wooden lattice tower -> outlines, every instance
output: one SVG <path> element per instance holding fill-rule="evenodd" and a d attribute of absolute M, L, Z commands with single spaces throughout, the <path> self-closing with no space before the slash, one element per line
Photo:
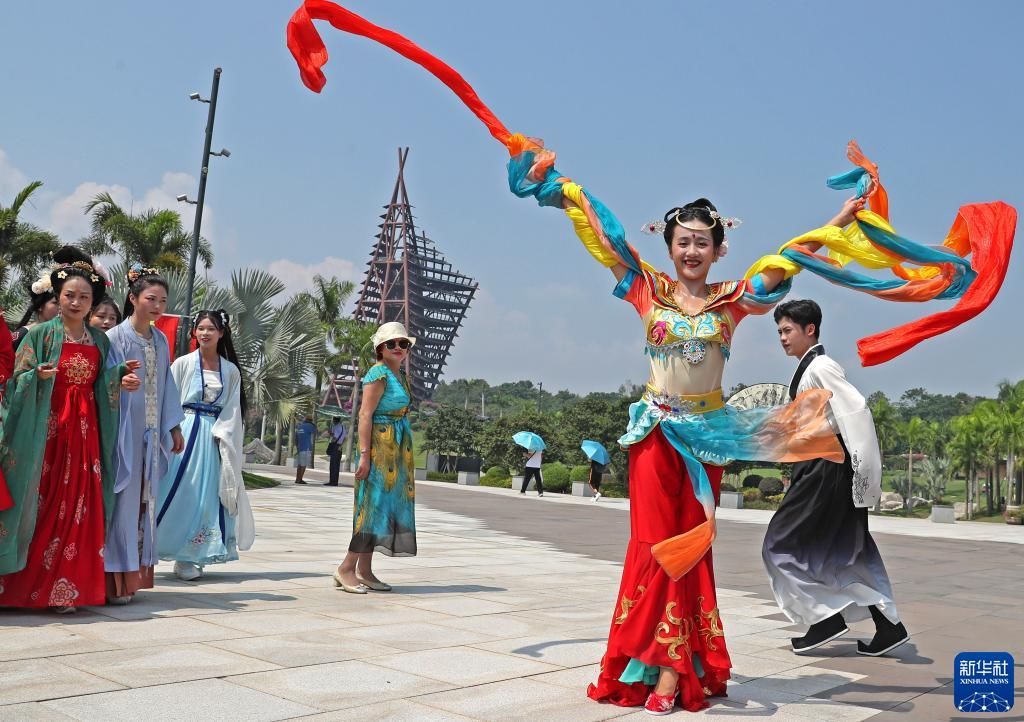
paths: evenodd
<path fill-rule="evenodd" d="M 355 319 L 374 324 L 401 321 L 418 341 L 406 363 L 415 402 L 429 399 L 437 386 L 462 322 L 478 287 L 477 281 L 455 270 L 426 235 L 417 230 L 404 179 L 404 168 L 409 148 L 399 149 L 399 169 L 392 196 L 381 217 L 380 232 L 368 263 L 354 315 Z M 342 405 L 335 399 L 346 399 L 351 390 L 351 369 L 346 369 L 326 391 L 324 403 Z"/>

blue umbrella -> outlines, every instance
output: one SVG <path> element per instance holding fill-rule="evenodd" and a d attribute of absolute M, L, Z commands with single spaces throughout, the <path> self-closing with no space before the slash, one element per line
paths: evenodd
<path fill-rule="evenodd" d="M 546 444 L 540 436 L 532 432 L 526 431 L 522 431 L 513 435 L 512 439 L 517 444 L 532 452 L 540 451 L 546 449 Z"/>
<path fill-rule="evenodd" d="M 581 445 L 581 448 L 589 459 L 599 464 L 606 465 L 610 462 L 609 454 L 603 445 L 596 441 L 590 440 L 584 440 Z"/>

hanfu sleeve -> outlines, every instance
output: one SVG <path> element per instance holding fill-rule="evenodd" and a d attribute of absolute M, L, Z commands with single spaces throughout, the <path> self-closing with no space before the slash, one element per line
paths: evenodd
<path fill-rule="evenodd" d="M 650 311 L 653 304 L 653 293 L 650 282 L 645 273 L 640 273 L 629 269 L 613 290 L 613 295 L 626 301 L 633 305 L 639 315 L 643 316 Z"/>
<path fill-rule="evenodd" d="M 881 456 L 873 417 L 864 397 L 846 378 L 841 366 L 829 357 L 819 357 L 807 370 L 808 386 L 826 389 L 832 393 L 829 403 L 830 419 L 846 446 L 853 469 L 852 495 L 856 507 L 871 507 L 879 500 L 881 492 Z"/>
<path fill-rule="evenodd" d="M 244 428 L 240 404 L 240 375 L 235 365 L 227 366 L 227 388 L 220 414 L 213 426 L 212 433 L 217 442 L 221 463 L 219 494 L 221 502 L 228 514 L 235 516 L 238 510 L 238 495 L 245 492 L 242 474 L 242 452 Z M 221 361 L 226 366 L 227 362 Z"/>
<path fill-rule="evenodd" d="M 9 329 L 5 323 L 0 323 L 0 397 L 2 397 L 2 387 L 13 374 L 14 366 L 14 358 L 13 339 Z"/>

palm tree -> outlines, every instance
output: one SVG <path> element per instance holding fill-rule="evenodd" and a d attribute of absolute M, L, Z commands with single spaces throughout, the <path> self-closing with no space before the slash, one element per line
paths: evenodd
<path fill-rule="evenodd" d="M 109 193 L 97 194 L 85 207 L 86 214 L 91 214 L 91 234 L 83 241 L 82 248 L 93 255 L 119 254 L 126 263 L 141 262 L 163 270 L 185 270 L 191 249 L 191 235 L 182 228 L 181 219 L 177 211 L 149 209 L 139 214 L 129 213 L 119 206 Z M 212 248 L 206 239 L 200 238 L 197 254 L 207 270 L 213 263 Z"/>
<path fill-rule="evenodd" d="M 25 293 L 16 292 L 8 293 L 8 286 L 11 281 L 11 272 L 15 271 L 21 279 L 34 280 L 40 269 L 59 246 L 59 238 L 54 234 L 43 230 L 33 225 L 19 220 L 19 214 L 23 206 L 42 185 L 42 181 L 34 181 L 21 190 L 15 197 L 10 206 L 5 207 L 0 204 L 0 292 L 11 297 L 2 299 L 2 307 L 6 309 L 23 301 Z"/>
<path fill-rule="evenodd" d="M 1001 429 L 1001 415 L 999 403 L 987 398 L 976 405 L 973 413 L 977 418 L 981 427 L 982 451 L 987 468 L 988 485 L 987 508 L 990 516 L 997 509 L 1000 496 L 1000 487 L 998 471 L 999 462 L 1005 450 L 1002 442 Z"/>
<path fill-rule="evenodd" d="M 900 428 L 897 410 L 884 395 L 879 394 L 869 405 L 875 426 L 883 459 L 887 452 L 892 453 L 899 437 Z"/>
<path fill-rule="evenodd" d="M 976 414 L 971 413 L 952 419 L 953 436 L 949 448 L 957 467 L 965 472 L 966 477 L 965 492 L 965 503 L 966 519 L 973 519 L 973 509 L 977 494 L 977 482 L 976 475 L 977 465 L 984 459 L 983 442 L 984 427 L 982 422 Z"/>
<path fill-rule="evenodd" d="M 297 300 L 308 305 L 313 311 L 329 345 L 334 346 L 339 333 L 339 325 L 344 307 L 355 290 L 355 284 L 350 281 L 341 281 L 335 277 L 327 279 L 318 274 L 313 277 L 313 291 L 300 293 Z M 328 372 L 327 364 L 329 360 L 325 356 L 325 364 L 315 371 L 317 397 L 319 397 L 322 387 L 324 378 Z"/>
<path fill-rule="evenodd" d="M 1007 497 L 1012 496 L 1016 504 L 1020 504 L 1022 496 L 1021 486 L 1017 483 L 1015 466 L 1016 454 L 1024 448 L 1024 380 L 1013 384 L 1005 380 L 998 383 L 998 394 L 997 398 L 1002 410 L 1000 414 L 1000 428 L 1006 448 L 1007 458 Z"/>
<path fill-rule="evenodd" d="M 376 329 L 376 325 L 353 319 L 342 319 L 336 323 L 334 342 L 337 351 L 331 358 L 327 365 L 332 369 L 350 368 L 353 375 L 353 386 L 351 400 L 352 427 L 345 441 L 344 453 L 349 465 L 351 463 L 353 439 L 356 435 L 356 424 L 360 390 L 360 379 L 369 369 L 375 361 L 372 337 Z"/>
<path fill-rule="evenodd" d="M 925 422 L 920 418 L 915 416 L 903 425 L 902 430 L 902 434 L 908 445 L 908 466 L 907 489 L 906 507 L 909 511 L 912 507 L 911 501 L 913 494 L 913 458 L 914 448 L 919 445 L 927 431 Z"/>

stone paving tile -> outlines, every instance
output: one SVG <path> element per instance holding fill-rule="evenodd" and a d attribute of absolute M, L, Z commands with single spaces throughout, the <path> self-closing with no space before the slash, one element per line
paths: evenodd
<path fill-rule="evenodd" d="M 173 591 L 167 591 L 161 587 L 138 594 L 129 605 L 112 605 L 89 608 L 94 612 L 104 617 L 121 620 L 137 620 L 158 617 L 181 617 L 220 613 L 226 610 L 212 594 L 204 596 L 180 593 L 177 588 Z M 180 591 L 189 591 L 186 587 Z"/>
<path fill-rule="evenodd" d="M 778 709 L 785 714 L 816 722 L 860 722 L 867 719 L 876 719 L 879 714 L 878 709 L 847 704 L 843 704 L 810 698 L 801 702 L 787 703 Z M 937 722 L 941 717 L 929 718 L 927 722 Z M 904 717 L 902 722 L 907 722 L 913 718 Z"/>
<path fill-rule="evenodd" d="M 486 600 L 464 595 L 447 595 L 442 598 L 418 598 L 401 597 L 397 603 L 420 610 L 434 611 L 449 615 L 464 617 L 513 612 L 514 606 L 499 602 Z"/>
<path fill-rule="evenodd" d="M 803 666 L 808 662 L 793 654 L 789 659 L 771 659 L 729 652 L 733 666 L 731 672 L 733 679 L 741 683 L 758 679 Z"/>
<path fill-rule="evenodd" d="M 356 722 L 471 722 L 474 718 L 468 717 L 426 706 L 410 700 L 393 700 L 387 702 L 328 712 L 307 717 L 297 718 L 294 722 Z"/>
<path fill-rule="evenodd" d="M 495 639 L 507 639 L 519 637 L 546 635 L 552 638 L 560 634 L 564 635 L 565 629 L 549 622 L 541 622 L 507 614 L 500 615 L 486 615 L 467 617 L 457 617 L 435 622 L 439 626 L 450 627 L 485 634 Z"/>
<path fill-rule="evenodd" d="M 427 694 L 433 692 L 451 689 L 453 685 L 425 677 L 382 667 L 362 661 L 341 662 L 264 672 L 226 678 L 232 683 L 269 693 L 281 698 L 311 705 L 326 711 Z"/>
<path fill-rule="evenodd" d="M 599 673 L 599 664 L 593 663 L 529 677 L 534 681 L 541 682 L 571 689 L 575 695 L 582 690 L 586 690 L 588 685 L 596 681 Z"/>
<path fill-rule="evenodd" d="M 563 688 L 527 679 L 515 679 L 489 684 L 426 695 L 415 700 L 420 703 L 477 719 L 510 721 L 515 720 L 571 720 L 581 722 L 609 719 L 623 714 L 623 709 L 608 705 L 594 704 L 581 690 L 575 694 L 567 694 Z"/>
<path fill-rule="evenodd" d="M 123 687 L 110 680 L 92 675 L 48 659 L 32 659 L 0 663 L 0 705 L 4 705 L 121 689 Z M 4 707 L 0 706 L 0 719 L 6 718 Z"/>
<path fill-rule="evenodd" d="M 574 667 L 590 663 L 603 656 L 608 637 L 604 631 L 599 636 L 579 637 L 564 633 L 556 636 L 547 635 L 515 638 L 485 643 L 475 643 L 475 647 L 488 650 L 565 667 Z"/>
<path fill-rule="evenodd" d="M 463 687 L 540 674 L 558 670 L 558 666 L 510 655 L 501 654 L 470 647 L 452 647 L 448 648 L 400 653 L 374 657 L 371 661 L 375 665 L 421 675 L 457 686 Z"/>
<path fill-rule="evenodd" d="M 201 644 L 181 644 L 168 646 L 154 646 L 68 656 L 60 658 L 61 663 L 79 670 L 109 679 L 127 687 L 137 687 L 220 677 L 228 675 L 277 669 L 278 665 Z"/>
<path fill-rule="evenodd" d="M 403 619 L 393 617 L 390 624 L 377 626 L 340 629 L 338 633 L 346 638 L 377 642 L 406 651 L 414 651 L 472 644 L 490 641 L 494 641 L 492 637 L 486 634 L 425 623 L 404 621 L 400 624 L 394 624 L 395 619 Z M 409 615 L 409 619 L 415 618 Z"/>
<path fill-rule="evenodd" d="M 218 680 L 202 680 L 66 698 L 42 703 L 47 707 L 78 720 L 102 722 L 143 718 L 158 719 L 162 722 L 194 722 L 198 719 L 221 720 L 246 720 L 250 722 L 268 722 L 293 718 L 317 712 L 315 708 L 281 699 L 275 696 Z"/>
<path fill-rule="evenodd" d="M 419 609 L 381 599 L 395 599 L 398 595 L 358 595 L 337 591 L 335 595 L 335 603 L 312 608 L 317 614 L 339 618 L 348 622 L 348 627 L 368 626 L 392 624 L 398 619 L 415 621 L 419 623 L 438 624 L 461 618 L 439 612 Z"/>
<path fill-rule="evenodd" d="M 78 628 L 81 634 L 100 641 L 124 647 L 145 647 L 157 644 L 173 644 L 232 638 L 245 635 L 242 632 L 213 624 L 205 620 L 191 617 L 176 617 L 139 620 L 109 620 L 97 622 Z M 204 619 L 209 619 L 228 615 L 209 615 Z"/>
<path fill-rule="evenodd" d="M 75 627 L 64 628 L 54 627 L 13 627 L 0 629 L 0 661 L 6 661 L 22 659 L 52 657 L 83 652 L 99 651 L 116 648 L 115 644 L 105 643 L 77 633 Z"/>
<path fill-rule="evenodd" d="M 320 630 L 314 632 L 294 633 L 209 642 L 207 645 L 266 661 L 282 667 L 295 667 L 364 658 L 400 652 L 397 648 L 387 646 L 377 641 L 361 641 L 340 636 L 333 630 Z"/>
<path fill-rule="evenodd" d="M 31 702 L 4 706 L 0 706 L 0 719 L 21 722 L 67 722 L 73 718 L 51 709 L 38 702 Z"/>
<path fill-rule="evenodd" d="M 0 630 L 15 628 L 43 628 L 47 627 L 67 629 L 109 619 L 108 617 L 98 614 L 90 608 L 81 608 L 77 613 L 69 615 L 57 615 L 51 610 L 32 610 L 0 609 Z"/>
<path fill-rule="evenodd" d="M 208 621 L 228 630 L 235 630 L 253 635 L 267 635 L 291 632 L 296 633 L 346 627 L 350 624 L 342 619 L 299 609 L 288 609 L 286 610 L 253 611 L 222 614 L 211 617 Z"/>
<path fill-rule="evenodd" d="M 864 677 L 863 675 L 820 667 L 804 666 L 781 672 L 772 673 L 744 684 L 744 687 L 758 687 L 766 689 L 777 690 L 805 697 L 818 694 L 842 685 L 858 681 Z"/>
<path fill-rule="evenodd" d="M 582 628 L 602 625 L 607 630 L 611 623 L 613 614 L 613 604 L 609 603 L 607 607 L 587 610 L 568 608 L 558 608 L 531 610 L 522 612 L 513 612 L 508 615 L 521 619 L 532 620 L 554 625 L 565 631 L 572 631 Z"/>

